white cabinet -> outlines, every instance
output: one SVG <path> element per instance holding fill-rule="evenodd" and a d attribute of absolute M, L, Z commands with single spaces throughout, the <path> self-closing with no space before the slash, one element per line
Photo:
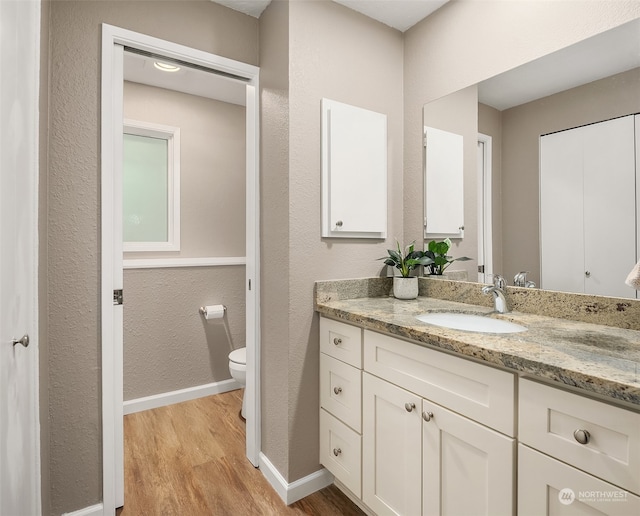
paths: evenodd
<path fill-rule="evenodd" d="M 577 516 L 592 515 L 627 516 L 640 514 L 640 497 L 630 493 L 521 444 L 518 450 L 518 516 Z"/>
<path fill-rule="evenodd" d="M 363 500 L 376 514 L 419 515 L 454 515 L 463 514 L 510 515 L 514 513 L 514 459 L 515 439 L 485 426 L 491 426 L 512 435 L 514 431 L 514 375 L 376 332 L 364 330 L 363 417 Z"/>
<path fill-rule="evenodd" d="M 322 99 L 322 237 L 362 238 L 386 238 L 387 224 L 387 120 L 386 115 L 327 99 Z"/>
<path fill-rule="evenodd" d="M 636 297 L 635 292 L 623 283 L 636 262 L 637 245 L 636 238 L 636 180 L 634 115 L 624 117 L 540 137 L 540 183 L 541 287 L 546 289 L 621 297 Z"/>
<path fill-rule="evenodd" d="M 640 494 L 640 414 L 635 412 L 522 378 L 519 387 L 519 441 L 611 483 Z"/>
<path fill-rule="evenodd" d="M 320 322 L 320 448 L 319 461 L 348 489 L 357 497 L 361 496 L 362 463 L 361 430 L 362 416 L 361 373 L 362 355 L 362 330 L 354 326 L 321 317 Z"/>
<path fill-rule="evenodd" d="M 525 378 L 518 379 L 515 374 L 396 338 L 322 317 L 320 323 L 321 372 L 320 459 L 346 489 L 376 515 L 436 516 L 481 515 L 512 515 L 527 516 L 595 514 L 625 515 L 640 514 L 640 413 Z"/>
<path fill-rule="evenodd" d="M 364 373 L 363 382 L 363 502 L 379 515 L 420 515 L 422 502 L 421 487 L 422 456 L 421 451 L 421 398 L 388 382 Z"/>
<path fill-rule="evenodd" d="M 514 492 L 515 452 L 515 440 L 459 415 L 427 400 L 423 400 L 422 408 L 423 432 L 423 515 L 428 516 L 453 515 L 497 516 L 514 514 L 515 504 Z"/>

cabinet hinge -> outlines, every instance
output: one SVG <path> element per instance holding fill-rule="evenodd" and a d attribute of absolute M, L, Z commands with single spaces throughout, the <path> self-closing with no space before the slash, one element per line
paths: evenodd
<path fill-rule="evenodd" d="M 113 291 L 113 305 L 122 305 L 123 303 L 123 290 L 121 289 L 117 289 Z"/>

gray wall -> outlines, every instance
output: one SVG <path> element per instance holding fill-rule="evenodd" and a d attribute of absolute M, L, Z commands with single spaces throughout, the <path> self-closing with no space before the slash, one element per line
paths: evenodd
<path fill-rule="evenodd" d="M 124 277 L 125 302 L 124 319 L 124 399 L 128 400 L 229 379 L 228 356 L 231 349 L 245 346 L 245 293 L 244 288 L 245 266 L 178 268 L 126 270 Z M 200 305 L 225 304 L 232 343 L 230 343 L 222 320 L 204 320 L 197 311 Z"/>
<path fill-rule="evenodd" d="M 99 288 L 100 281 L 99 226 L 99 194 L 100 24 L 104 22 L 179 43 L 251 64 L 258 65 L 258 21 L 252 18 L 205 0 L 183 1 L 88 2 L 84 1 L 55 1 L 51 3 L 49 91 L 49 149 L 47 257 L 48 279 L 47 310 L 49 362 L 48 377 L 42 380 L 49 386 L 51 513 L 58 514 L 90 506 L 102 500 L 102 470 L 100 389 L 101 379 L 100 361 Z"/>
<path fill-rule="evenodd" d="M 381 269 L 379 258 L 402 237 L 402 55 L 403 49 L 401 33 L 333 2 L 291 2 L 289 14 L 290 157 L 289 178 L 289 337 L 288 346 L 289 462 L 285 477 L 292 481 L 318 470 L 319 424 L 319 351 L 318 318 L 313 311 L 313 286 L 315 280 L 377 275 Z M 388 237 L 386 241 L 365 239 L 355 240 L 321 238 L 320 207 L 321 162 L 320 157 L 320 105 L 323 97 L 386 114 L 388 135 Z M 279 396 L 274 392 L 266 395 Z"/>
<path fill-rule="evenodd" d="M 508 279 L 521 270 L 531 271 L 531 279 L 539 283 L 540 261 L 539 246 L 539 136 L 545 134 L 582 125 L 640 112 L 640 67 L 633 70 L 619 74 L 509 109 L 502 112 L 503 149 L 502 154 L 503 175 L 502 180 L 503 239 L 504 273 Z"/>
<path fill-rule="evenodd" d="M 319 353 L 317 316 L 313 313 L 313 282 L 319 279 L 377 275 L 382 268 L 377 260 L 402 232 L 401 206 L 402 202 L 402 38 L 400 33 L 332 2 L 272 2 L 261 18 L 262 125 L 262 299 L 263 451 L 288 481 L 293 481 L 318 470 L 319 403 L 318 380 Z M 320 234 L 320 107 L 323 96 L 329 98 L 387 114 L 389 147 L 388 176 L 389 207 L 388 240 L 344 240 L 322 239 Z"/>
<path fill-rule="evenodd" d="M 276 468 L 285 476 L 288 469 L 289 410 L 288 363 L 289 337 L 289 280 L 290 268 L 289 245 L 289 203 L 290 199 L 289 172 L 289 2 L 277 1 L 271 3 L 260 18 L 260 64 L 261 140 L 260 144 L 261 166 L 260 194 L 261 198 L 261 297 L 260 302 L 261 324 L 261 372 L 262 450 Z M 299 266 L 303 270 L 307 267 L 305 263 Z"/>
<path fill-rule="evenodd" d="M 181 248 L 179 252 L 125 253 L 124 258 L 175 258 L 245 256 L 245 149 L 246 107 L 206 98 L 130 82 L 124 82 L 124 118 L 172 126 L 180 128 L 181 188 Z"/>
<path fill-rule="evenodd" d="M 640 3 L 633 1 L 610 2 L 606 0 L 587 0 L 548 2 L 526 0 L 509 2 L 501 0 L 460 0 L 447 3 L 433 14 L 407 31 L 404 40 L 404 185 L 422 184 L 422 150 L 421 141 L 423 104 L 475 84 L 500 73 L 633 19 L 640 17 Z M 419 240 L 422 232 L 422 198 L 420 188 L 404 188 L 404 233 L 406 241 Z M 476 228 L 465 228 L 465 236 L 469 238 Z"/>

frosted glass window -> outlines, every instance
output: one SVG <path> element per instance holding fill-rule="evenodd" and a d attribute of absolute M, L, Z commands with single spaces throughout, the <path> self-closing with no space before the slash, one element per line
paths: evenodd
<path fill-rule="evenodd" d="M 175 144 L 178 140 L 178 129 L 126 120 L 123 141 L 123 251 L 179 251 L 179 161 L 175 158 L 180 154 Z"/>

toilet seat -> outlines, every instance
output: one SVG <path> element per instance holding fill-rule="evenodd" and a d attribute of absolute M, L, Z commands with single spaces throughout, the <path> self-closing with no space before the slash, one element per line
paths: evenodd
<path fill-rule="evenodd" d="M 234 350 L 230 353 L 228 357 L 231 362 L 242 365 L 246 365 L 246 347 L 245 347 Z"/>

